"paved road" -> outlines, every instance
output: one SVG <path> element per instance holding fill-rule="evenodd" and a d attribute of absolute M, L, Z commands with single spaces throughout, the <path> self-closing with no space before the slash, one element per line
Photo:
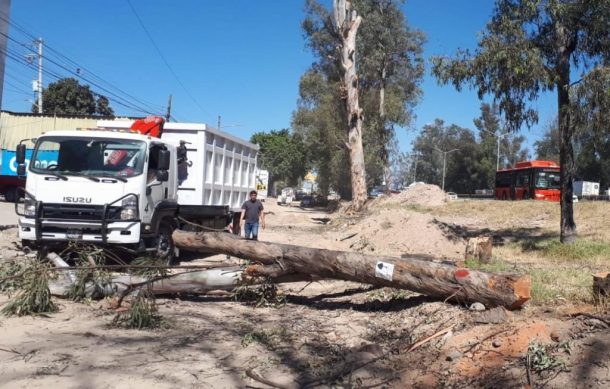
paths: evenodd
<path fill-rule="evenodd" d="M 14 210 L 14 203 L 10 203 L 6 202 L 2 199 L 0 202 L 0 225 L 17 225 L 18 218 Z"/>

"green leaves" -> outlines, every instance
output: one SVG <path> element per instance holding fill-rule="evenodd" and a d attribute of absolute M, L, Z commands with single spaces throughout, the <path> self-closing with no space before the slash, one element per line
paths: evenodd
<path fill-rule="evenodd" d="M 81 85 L 75 78 L 65 78 L 49 84 L 43 91 L 43 114 L 90 115 L 113 116 L 114 112 L 110 106 L 108 100 L 105 96 L 93 94 L 88 85 Z M 37 112 L 37 106 L 32 106 L 32 112 Z"/>
<path fill-rule="evenodd" d="M 441 185 L 442 177 L 443 156 L 437 149 L 444 150 L 459 149 L 447 155 L 445 186 L 446 190 L 461 193 L 473 193 L 478 189 L 493 189 L 495 185 L 495 175 L 497 159 L 497 136 L 500 136 L 500 169 L 506 165 L 513 165 L 518 161 L 527 159 L 528 151 L 523 149 L 524 138 L 520 136 L 505 136 L 500 124 L 498 107 L 494 105 L 481 104 L 481 117 L 474 120 L 475 125 L 479 131 L 476 135 L 472 130 L 452 124 L 447 126 L 442 119 L 436 119 L 434 123 L 426 125 L 413 144 L 413 152 L 417 157 L 416 180 Z"/>
<path fill-rule="evenodd" d="M 363 137 L 367 182 L 369 186 L 380 184 L 384 177 L 384 169 L 389 166 L 395 138 L 395 127 L 409 127 L 413 116 L 412 109 L 421 96 L 420 84 L 424 70 L 422 48 L 425 38 L 423 32 L 410 28 L 401 9 L 401 0 L 354 0 L 353 4 L 363 19 L 356 38 L 359 93 L 359 102 L 363 112 Z M 306 17 L 302 24 L 308 47 L 312 50 L 317 62 L 301 77 L 299 105 L 293 116 L 293 127 L 297 133 L 302 135 L 313 167 L 318 173 L 318 183 L 322 192 L 327 192 L 331 185 L 344 198 L 351 198 L 349 151 L 346 146 L 347 137 L 345 99 L 345 91 L 341 84 L 342 71 L 337 50 L 341 42 L 329 10 L 314 0 L 307 0 L 305 7 Z"/>
<path fill-rule="evenodd" d="M 576 0 L 554 1 L 528 0 L 497 0 L 493 15 L 483 33 L 475 53 L 459 51 L 454 58 L 434 58 L 433 63 L 433 73 L 441 84 L 453 83 L 458 89 L 465 84 L 477 90 L 480 100 L 489 94 L 498 105 L 509 129 L 518 130 L 523 124 L 530 126 L 538 121 L 537 110 L 531 103 L 544 91 L 556 90 L 558 100 L 558 124 L 561 140 L 560 145 L 561 185 L 565 198 L 569 198 L 572 191 L 574 156 L 572 145 L 574 128 L 571 118 L 570 76 L 574 69 L 592 67 L 610 63 L 610 0 Z M 576 232 L 571 201 L 561 201 L 561 242 L 574 242 Z"/>
<path fill-rule="evenodd" d="M 307 173 L 306 152 L 301 136 L 290 133 L 288 129 L 267 132 L 257 132 L 251 138 L 251 142 L 259 145 L 258 163 L 261 168 L 269 171 L 273 181 L 283 180 L 287 185 L 293 185 Z"/>
<path fill-rule="evenodd" d="M 20 273 L 23 278 L 20 292 L 3 307 L 1 313 L 7 316 L 13 316 L 34 315 L 44 313 L 49 313 L 57 311 L 57 307 L 52 300 L 49 288 L 49 266 L 36 261 L 30 263 L 28 267 Z"/>

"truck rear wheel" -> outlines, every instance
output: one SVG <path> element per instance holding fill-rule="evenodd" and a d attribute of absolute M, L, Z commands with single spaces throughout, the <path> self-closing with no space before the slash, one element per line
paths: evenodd
<path fill-rule="evenodd" d="M 241 213 L 239 212 L 235 213 L 234 212 L 232 219 L 232 230 L 233 234 L 238 235 L 242 234 L 241 233 L 241 228 L 240 223 Z"/>
<path fill-rule="evenodd" d="M 170 266 L 176 263 L 175 251 L 175 247 L 173 242 L 172 235 L 174 229 L 172 225 L 168 222 L 163 221 L 160 225 L 156 242 L 156 247 L 155 256 L 166 264 Z"/>

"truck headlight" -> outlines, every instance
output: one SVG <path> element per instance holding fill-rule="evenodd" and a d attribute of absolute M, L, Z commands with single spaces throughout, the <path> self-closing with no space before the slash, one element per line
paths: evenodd
<path fill-rule="evenodd" d="M 36 201 L 32 198 L 28 196 L 27 195 L 24 199 L 24 216 L 29 217 L 35 217 L 36 215 Z"/>
<path fill-rule="evenodd" d="M 138 218 L 138 204 L 136 196 L 130 196 L 122 200 L 122 208 L 120 216 L 121 220 L 133 220 Z"/>

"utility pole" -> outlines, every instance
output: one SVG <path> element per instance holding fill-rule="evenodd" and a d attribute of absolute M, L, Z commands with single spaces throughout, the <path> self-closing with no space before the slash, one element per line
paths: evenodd
<path fill-rule="evenodd" d="M 7 48 L 8 33 L 9 29 L 10 19 L 10 0 L 0 0 L 0 13 L 2 14 L 2 18 L 0 21 L 0 109 L 2 106 L 2 100 L 4 79 Z"/>
<path fill-rule="evenodd" d="M 221 117 L 222 116 L 218 115 L 217 126 L 217 130 L 220 130 L 221 128 Z"/>
<path fill-rule="evenodd" d="M 414 156 L 414 166 L 413 183 L 417 182 L 416 181 L 417 173 L 417 167 L 419 160 L 419 156 L 420 155 L 416 154 Z"/>
<path fill-rule="evenodd" d="M 500 151 L 500 145 L 501 139 L 510 133 L 510 131 L 505 132 L 501 134 L 497 134 L 494 132 L 487 130 L 481 128 L 481 130 L 486 132 L 490 134 L 496 138 L 497 142 L 497 158 L 496 171 L 500 170 L 499 169 Z"/>
<path fill-rule="evenodd" d="M 38 46 L 38 78 L 36 88 L 37 86 L 37 94 L 38 100 L 37 98 L 38 113 L 41 114 L 43 113 L 43 108 L 42 85 L 42 70 L 43 62 L 42 64 L 43 46 L 43 42 L 42 37 L 38 39 L 33 42 Z"/>
<path fill-rule="evenodd" d="M 172 99 L 172 94 L 170 94 L 168 99 L 168 103 L 167 110 L 165 118 L 166 118 L 166 122 L 169 122 L 171 117 Z"/>
<path fill-rule="evenodd" d="M 444 151 L 436 147 L 433 148 L 443 154 L 443 164 L 442 183 L 442 189 L 444 192 L 445 184 L 445 180 L 446 164 L 446 160 L 447 154 L 451 153 L 452 152 L 460 150 L 458 148 L 446 151 Z"/>

